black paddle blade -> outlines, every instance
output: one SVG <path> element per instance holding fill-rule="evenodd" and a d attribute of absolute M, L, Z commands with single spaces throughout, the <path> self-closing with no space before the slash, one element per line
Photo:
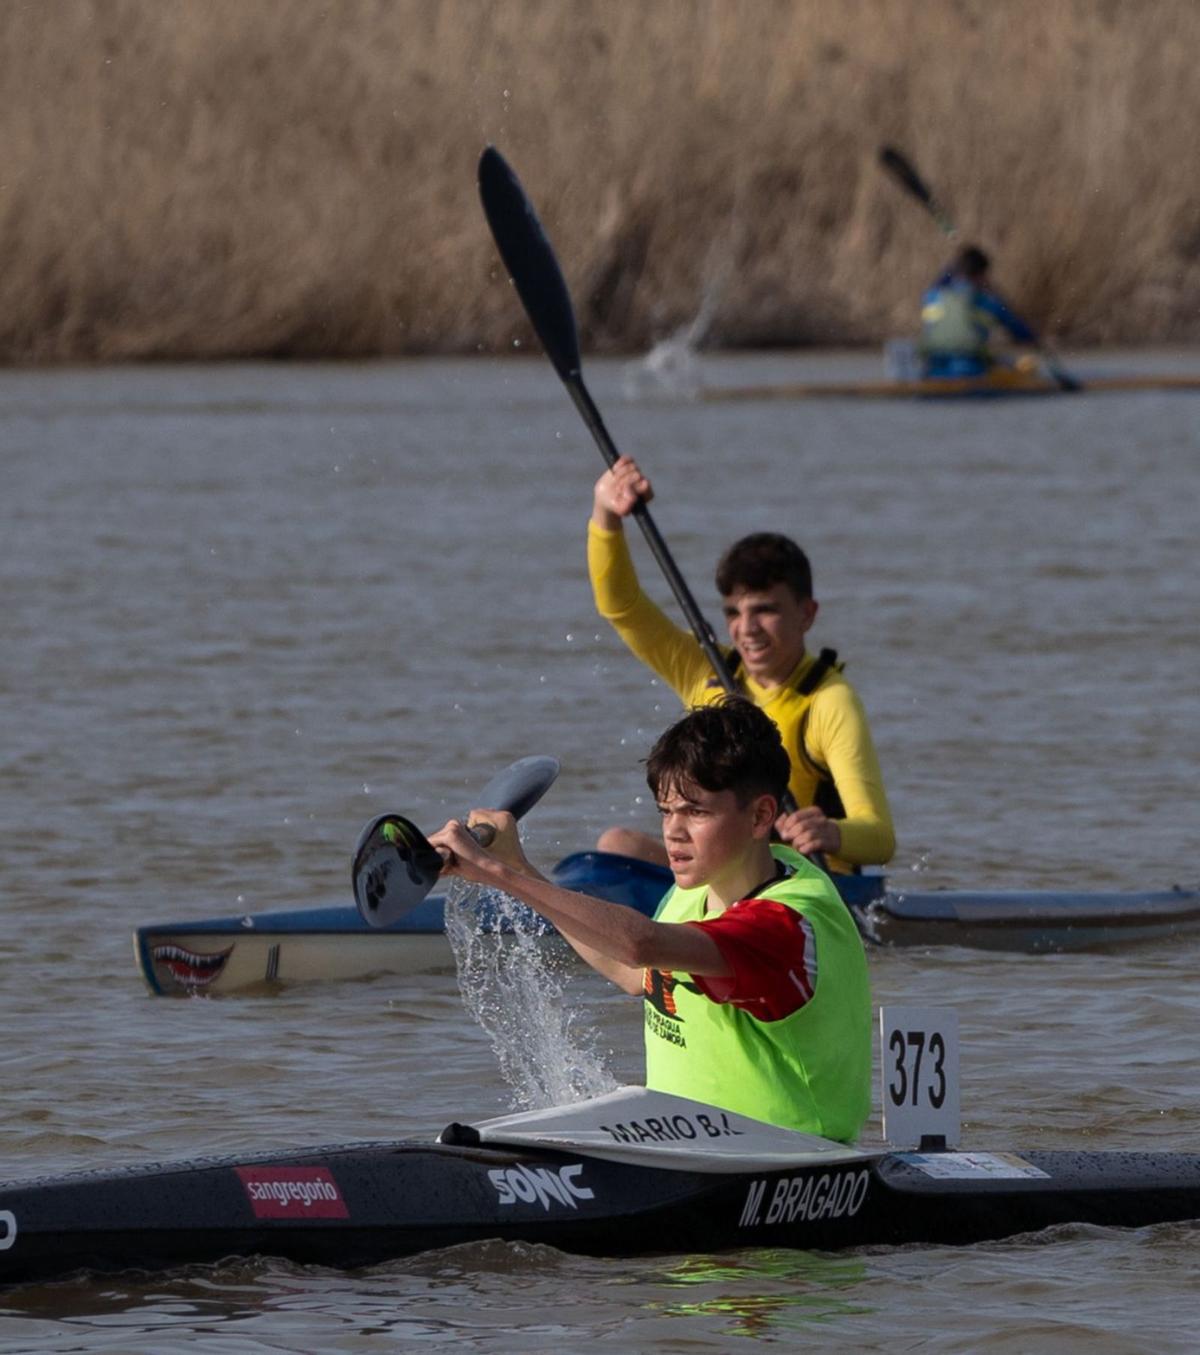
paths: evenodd
<path fill-rule="evenodd" d="M 570 297 L 559 263 L 542 226 L 515 173 L 494 146 L 483 151 L 478 166 L 478 180 L 483 209 L 502 260 L 512 278 L 526 313 L 560 378 L 565 381 L 579 373 L 581 365 L 576 324 Z"/>
<path fill-rule="evenodd" d="M 1038 351 L 1041 357 L 1043 364 L 1051 376 L 1059 385 L 1061 389 L 1067 392 L 1078 392 L 1084 389 L 1083 384 L 1063 369 L 1047 351 L 1039 346 Z"/>
<path fill-rule="evenodd" d="M 442 857 L 410 821 L 396 814 L 385 814 L 369 823 L 360 836 L 354 856 L 352 874 L 355 897 L 360 914 L 371 926 L 387 926 L 424 899 L 439 879 L 443 863 Z"/>
<path fill-rule="evenodd" d="M 884 145 L 879 152 L 880 165 L 895 178 L 905 190 L 912 194 L 927 210 L 942 232 L 951 239 L 957 235 L 956 227 L 910 161 L 894 147 Z"/>
<path fill-rule="evenodd" d="M 880 165 L 889 172 L 910 192 L 928 207 L 932 207 L 933 203 L 932 193 L 909 161 L 900 151 L 890 146 L 880 147 L 879 156 Z"/>
<path fill-rule="evenodd" d="M 367 824 L 358 841 L 352 864 L 353 890 L 359 913 L 370 926 L 381 928 L 391 925 L 426 898 L 438 880 L 443 866 L 442 856 L 411 821 L 398 814 L 383 814 Z M 518 820 L 534 806 L 556 780 L 562 765 L 552 756 L 531 756 L 515 761 L 491 779 L 476 798 L 475 807 L 508 811 Z M 490 824 L 482 824 L 469 830 L 486 847 L 495 835 Z"/>

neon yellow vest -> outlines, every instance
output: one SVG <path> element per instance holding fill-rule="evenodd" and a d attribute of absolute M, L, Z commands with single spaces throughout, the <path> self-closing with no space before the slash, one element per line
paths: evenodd
<path fill-rule="evenodd" d="M 763 1121 L 843 1141 L 856 1139 L 870 1111 L 871 1011 L 867 966 L 861 938 L 849 913 L 826 875 L 790 848 L 773 845 L 772 854 L 796 873 L 762 891 L 760 896 L 780 902 L 805 916 L 816 939 L 817 974 L 813 997 L 797 1011 L 779 1021 L 763 1021 L 738 1008 L 708 1000 L 683 973 L 646 972 L 645 1029 L 647 1087 L 707 1102 Z M 655 917 L 662 922 L 699 921 L 705 916 L 707 887 L 669 890 Z"/>
<path fill-rule="evenodd" d="M 974 289 L 960 285 L 949 285 L 939 288 L 922 309 L 922 335 L 920 345 L 921 351 L 928 354 L 957 354 L 969 356 L 985 356 L 987 352 L 987 339 L 988 327 L 983 314 L 974 306 Z"/>

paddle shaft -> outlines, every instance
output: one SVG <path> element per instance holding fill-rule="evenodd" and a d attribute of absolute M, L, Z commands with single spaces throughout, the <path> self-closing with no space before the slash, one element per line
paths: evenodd
<path fill-rule="evenodd" d="M 639 499 L 631 514 L 637 522 L 655 558 L 666 577 L 696 639 L 724 689 L 730 696 L 746 695 L 736 682 L 709 626 L 680 572 L 644 501 Z M 562 380 L 610 469 L 619 458 L 619 454 L 578 368 L 563 375 Z M 791 814 L 798 806 L 790 791 L 786 788 L 779 804 L 780 813 Z"/>
<path fill-rule="evenodd" d="M 709 626 L 681 574 L 644 501 L 639 499 L 631 512 L 671 588 L 694 635 L 725 691 L 734 696 L 745 695 L 734 678 Z M 585 384 L 580 371 L 576 370 L 561 377 L 576 407 L 610 468 L 619 460 L 619 453 Z M 793 813 L 798 807 L 790 791 L 785 789 L 779 808 L 781 813 Z"/>
<path fill-rule="evenodd" d="M 892 147 L 883 147 L 880 153 L 880 162 L 914 198 L 926 208 L 945 235 L 952 238 L 957 234 L 956 228 L 928 186 L 905 156 Z"/>
<path fill-rule="evenodd" d="M 487 147 L 479 160 L 479 182 L 482 204 L 493 238 L 510 274 L 523 307 L 550 360 L 610 468 L 616 463 L 620 455 L 584 382 L 574 309 L 557 256 L 517 175 L 494 147 Z M 632 512 L 679 605 L 696 640 L 726 693 L 743 695 L 709 626 L 682 576 L 644 501 L 639 500 Z M 779 809 L 787 814 L 795 810 L 797 804 L 786 790 Z"/>

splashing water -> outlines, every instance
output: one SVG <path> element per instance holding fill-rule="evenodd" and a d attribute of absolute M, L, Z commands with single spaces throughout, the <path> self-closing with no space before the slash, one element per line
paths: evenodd
<path fill-rule="evenodd" d="M 700 372 L 695 350 L 690 344 L 689 337 L 695 322 L 690 326 L 684 326 L 667 338 L 656 343 L 648 354 L 638 362 L 627 365 L 623 377 L 623 386 L 625 397 L 632 400 L 655 395 L 691 399 L 698 394 L 701 383 Z"/>
<path fill-rule="evenodd" d="M 490 1038 L 503 1078 L 513 1091 L 513 1110 L 537 1109 L 574 1102 L 612 1090 L 619 1086 L 594 1046 L 594 1033 L 577 1029 L 578 1014 L 565 994 L 575 961 L 564 941 L 550 934 L 546 923 L 510 896 L 455 881 L 449 890 L 445 911 L 446 932 L 455 956 L 459 985 L 468 1012 Z"/>
<path fill-rule="evenodd" d="M 735 253 L 732 235 L 729 241 L 719 243 L 710 250 L 705 269 L 707 278 L 697 314 L 690 322 L 679 327 L 667 338 L 657 342 L 642 360 L 626 366 L 623 377 L 623 388 L 626 399 L 637 399 L 656 395 L 693 400 L 700 392 L 702 381 L 697 353 L 712 325 L 720 301 L 732 271 Z"/>

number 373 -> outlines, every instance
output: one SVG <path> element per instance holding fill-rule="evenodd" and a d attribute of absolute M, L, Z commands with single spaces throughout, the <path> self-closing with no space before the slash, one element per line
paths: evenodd
<path fill-rule="evenodd" d="M 888 1048 L 893 1059 L 887 1090 L 892 1103 L 898 1107 L 907 1103 L 919 1106 L 922 1094 L 934 1109 L 940 1109 L 945 1101 L 947 1086 L 945 1069 L 946 1047 L 942 1033 L 935 1031 L 892 1029 Z"/>

